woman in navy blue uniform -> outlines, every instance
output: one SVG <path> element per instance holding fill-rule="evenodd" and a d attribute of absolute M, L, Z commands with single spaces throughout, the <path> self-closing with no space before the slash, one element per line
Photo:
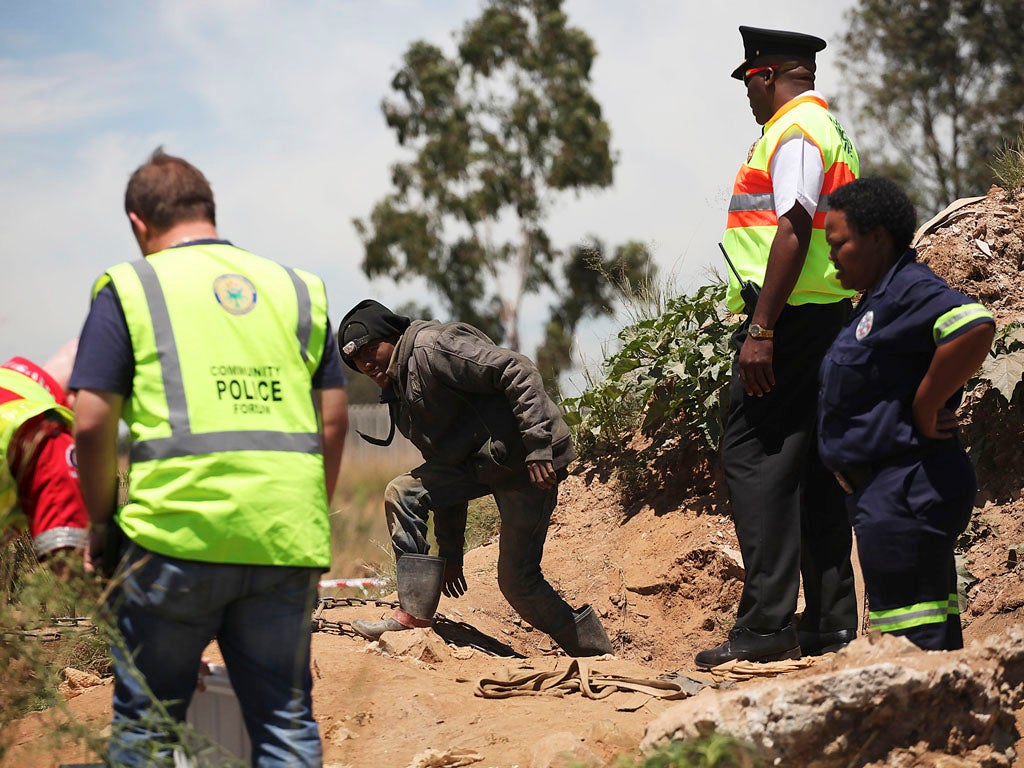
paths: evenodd
<path fill-rule="evenodd" d="M 856 536 L 870 609 L 871 628 L 906 637 L 923 649 L 950 650 L 963 647 L 957 596 L 954 547 L 970 518 L 977 487 L 975 472 L 956 436 L 956 412 L 965 384 L 984 360 L 994 337 L 994 319 L 986 308 L 954 289 L 917 260 L 910 243 L 917 223 L 913 206 L 897 185 L 883 178 L 864 178 L 842 186 L 831 195 L 824 228 L 841 284 L 865 293 L 827 354 L 820 369 L 819 444 L 822 459 L 847 491 L 847 508 Z"/>

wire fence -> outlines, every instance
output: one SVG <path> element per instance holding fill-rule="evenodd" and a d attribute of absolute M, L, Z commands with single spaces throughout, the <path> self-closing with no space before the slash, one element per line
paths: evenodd
<path fill-rule="evenodd" d="M 345 445 L 345 462 L 354 465 L 370 462 L 379 465 L 383 463 L 392 464 L 405 470 L 415 466 L 422 462 L 421 454 L 409 440 L 396 431 L 392 445 L 385 447 L 372 445 L 363 440 L 356 432 L 362 432 L 372 437 L 385 438 L 390 430 L 390 419 L 387 406 L 382 404 L 349 405 L 349 428 Z"/>

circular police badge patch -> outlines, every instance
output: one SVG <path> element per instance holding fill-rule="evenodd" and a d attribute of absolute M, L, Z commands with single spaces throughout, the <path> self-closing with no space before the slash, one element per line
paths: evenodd
<path fill-rule="evenodd" d="M 255 286 L 246 277 L 236 274 L 225 274 L 215 279 L 213 285 L 215 297 L 222 308 L 233 315 L 241 315 L 250 312 L 255 306 L 257 299 L 257 292 Z"/>
<path fill-rule="evenodd" d="M 857 340 L 861 341 L 868 336 L 872 329 L 873 325 L 873 311 L 868 310 L 857 324 L 855 335 Z"/>

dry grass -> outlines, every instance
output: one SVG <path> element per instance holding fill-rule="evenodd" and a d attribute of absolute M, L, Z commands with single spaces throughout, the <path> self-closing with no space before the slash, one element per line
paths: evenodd
<path fill-rule="evenodd" d="M 346 462 L 343 466 L 332 505 L 331 529 L 332 533 L 332 566 L 326 578 L 346 578 L 368 576 L 381 577 L 393 585 L 394 563 L 383 507 L 383 492 L 389 480 L 413 467 L 396 463 L 384 457 L 380 460 L 352 462 Z M 471 549 L 484 543 L 498 533 L 500 523 L 496 506 L 492 497 L 487 496 L 470 502 L 466 535 L 466 548 Z M 428 538 L 435 547 L 432 517 L 428 529 Z"/>
<path fill-rule="evenodd" d="M 1004 142 L 1003 146 L 996 154 L 991 165 L 993 171 L 1002 187 L 1011 197 L 1024 187 L 1024 124 L 1015 139 Z"/>
<path fill-rule="evenodd" d="M 63 712 L 63 700 L 58 688 L 68 667 L 102 676 L 109 674 L 110 662 L 103 630 L 88 631 L 88 625 L 60 627 L 60 639 L 53 638 L 56 628 L 53 618 L 91 616 L 98 604 L 101 589 L 96 581 L 85 577 L 79 564 L 67 582 L 60 580 L 48 569 L 37 564 L 26 536 L 22 536 L 0 549 L 0 571 L 4 580 L 0 589 L 0 669 L 4 669 L 4 682 L 0 689 L 0 731 L 4 724 L 30 712 L 57 707 L 56 713 Z M 67 718 L 55 717 L 52 737 L 56 743 L 63 741 L 88 742 L 91 735 L 81 725 Z M 0 738 L 0 760 L 8 745 Z"/>
<path fill-rule="evenodd" d="M 388 482 L 396 476 L 409 470 L 412 466 L 397 464 L 385 456 L 378 460 L 344 461 L 331 507 L 332 566 L 325 578 L 352 578 L 378 575 L 392 557 L 389 543 L 389 535 L 383 511 L 383 492 Z"/>

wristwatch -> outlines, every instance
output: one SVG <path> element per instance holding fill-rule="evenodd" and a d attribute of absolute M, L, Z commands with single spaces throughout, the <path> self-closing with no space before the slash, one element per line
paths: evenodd
<path fill-rule="evenodd" d="M 765 328 L 759 324 L 753 323 L 749 326 L 748 333 L 750 337 L 759 340 L 769 340 L 774 338 L 774 330 Z"/>

